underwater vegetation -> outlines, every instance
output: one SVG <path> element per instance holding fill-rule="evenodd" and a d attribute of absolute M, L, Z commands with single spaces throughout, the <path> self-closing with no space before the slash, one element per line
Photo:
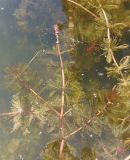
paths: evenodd
<path fill-rule="evenodd" d="M 40 49 L 27 64 L 20 64 L 16 66 L 12 66 L 8 67 L 7 72 L 8 86 L 13 93 L 11 104 L 11 111 L 7 113 L 0 113 L 1 121 L 8 121 L 12 124 L 12 128 L 8 131 L 11 136 L 5 143 L 1 150 L 0 159 L 5 160 L 25 159 L 30 160 L 34 159 L 53 160 L 128 160 L 130 156 L 130 60 L 129 45 L 124 37 L 125 31 L 130 29 L 130 17 L 129 1 L 125 0 L 108 1 L 108 0 L 77 0 L 63 0 L 64 8 L 68 17 L 68 36 L 65 37 L 66 30 L 59 27 L 65 24 L 55 24 L 53 30 L 55 38 L 55 45 L 49 50 Z M 33 18 L 37 19 L 33 13 L 27 12 L 28 6 L 40 8 L 41 0 L 37 6 L 34 0 L 29 1 L 24 0 L 16 11 L 16 15 L 19 27 L 25 32 L 31 31 L 28 26 L 30 22 L 27 18 L 28 14 Z M 73 35 L 73 45 L 66 49 L 66 43 L 64 39 L 70 40 L 70 35 Z M 94 71 L 99 69 L 98 73 Z M 3 149 L 6 148 L 6 153 Z"/>

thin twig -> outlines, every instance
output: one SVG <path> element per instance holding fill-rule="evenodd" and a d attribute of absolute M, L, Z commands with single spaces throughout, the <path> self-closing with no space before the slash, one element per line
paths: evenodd
<path fill-rule="evenodd" d="M 61 53 L 60 49 L 59 40 L 59 29 L 58 25 L 55 25 L 54 27 L 56 39 L 57 40 L 56 43 L 57 53 L 59 57 L 60 61 L 61 72 L 62 78 L 62 86 L 61 101 L 61 105 L 60 118 L 61 128 L 60 126 L 61 132 L 61 139 L 59 158 L 60 160 L 64 160 L 64 156 L 63 153 L 65 140 L 64 139 L 64 109 L 65 93 L 65 79 L 64 66 Z"/>
<path fill-rule="evenodd" d="M 44 99 L 42 98 L 44 97 L 42 97 L 35 91 L 31 88 L 29 88 L 30 92 L 31 92 L 39 99 L 43 102 L 45 103 L 49 103 Z M 56 109 L 52 108 L 50 109 L 55 112 L 59 117 L 60 115 L 60 114 Z"/>
<path fill-rule="evenodd" d="M 0 117 L 11 116 L 16 116 L 16 115 L 21 113 L 18 111 L 14 112 L 10 112 L 0 113 Z"/>
<path fill-rule="evenodd" d="M 72 136 L 76 134 L 86 127 L 87 125 L 87 127 L 91 124 L 93 123 L 91 122 L 94 122 L 95 117 L 91 117 L 93 118 L 87 120 L 85 124 L 83 124 L 83 125 L 72 132 L 64 137 L 66 140 L 70 138 Z M 96 116 L 97 116 L 97 115 L 96 114 Z"/>
<path fill-rule="evenodd" d="M 70 137 L 74 135 L 80 131 L 85 127 L 83 126 L 81 127 L 80 127 L 74 131 L 69 134 L 70 135 L 65 136 L 65 139 L 69 139 Z"/>
<path fill-rule="evenodd" d="M 94 114 L 96 115 L 91 118 L 87 120 L 86 120 L 85 124 L 84 124 L 80 127 L 73 131 L 69 134 L 64 137 L 66 140 L 70 138 L 72 136 L 76 134 L 86 127 L 89 127 L 93 122 L 94 124 L 94 120 L 95 121 L 97 117 L 99 117 L 103 114 L 105 114 L 103 113 L 107 110 L 105 109 L 109 106 L 105 105 L 107 106 L 103 106 L 105 107 L 101 110 L 103 111 L 98 111 Z"/>
<path fill-rule="evenodd" d="M 32 111 L 28 112 L 20 110 L 13 112 L 8 112 L 0 113 L 0 117 L 4 117 L 9 116 L 9 117 L 19 115 L 23 114 L 21 115 L 30 115 L 30 114 L 34 115 L 36 113 Z"/>
<path fill-rule="evenodd" d="M 20 75 L 19 74 L 15 75 L 15 76 L 21 85 L 27 89 L 40 100 L 44 103 L 48 104 L 48 102 L 49 101 L 45 100 L 46 99 L 42 97 L 38 94 L 40 93 L 37 93 L 34 89 L 29 86 L 23 81 L 21 79 Z M 56 109 L 52 108 L 50 109 L 53 111 L 58 115 L 56 116 L 60 116 L 60 114 Z"/>
<path fill-rule="evenodd" d="M 31 59 L 24 68 L 19 74 L 20 77 L 28 68 L 29 68 L 31 64 L 38 56 L 41 52 L 42 51 L 41 50 L 37 52 Z M 12 81 L 13 83 L 16 79 L 13 79 Z M 45 51 L 44 49 L 42 52 L 44 53 Z M 17 78 L 17 76 L 15 77 Z"/>
<path fill-rule="evenodd" d="M 69 134 L 64 137 L 65 140 L 66 138 L 66 140 L 70 138 L 72 136 L 76 134 L 86 127 L 88 127 L 93 123 L 94 123 L 97 117 L 99 117 L 105 113 L 106 109 L 108 106 L 109 105 L 103 106 L 105 107 L 101 110 L 103 111 L 98 111 L 94 114 L 96 115 L 91 118 L 87 120 L 86 120 L 85 124 L 84 124 L 80 127 L 73 131 Z"/>
<path fill-rule="evenodd" d="M 74 49 L 75 48 L 70 48 L 70 49 L 62 51 L 61 54 L 62 54 L 73 51 Z"/>
<path fill-rule="evenodd" d="M 104 141 L 100 140 L 99 145 L 101 145 L 102 148 L 107 157 L 113 160 L 117 160 L 111 153 L 103 142 Z"/>
<path fill-rule="evenodd" d="M 69 113 L 72 109 L 71 107 L 70 109 L 65 112 L 64 115 L 64 116 Z"/>
<path fill-rule="evenodd" d="M 21 75 L 28 69 L 31 64 L 38 56 L 41 52 L 44 53 L 45 51 L 46 50 L 41 50 L 37 52 L 27 64 L 26 66 L 19 75 Z"/>
<path fill-rule="evenodd" d="M 84 10 L 92 16 L 97 19 L 98 17 L 98 16 L 86 8 L 80 4 L 72 0 L 67 0 L 67 1 L 72 3 L 76 5 Z"/>

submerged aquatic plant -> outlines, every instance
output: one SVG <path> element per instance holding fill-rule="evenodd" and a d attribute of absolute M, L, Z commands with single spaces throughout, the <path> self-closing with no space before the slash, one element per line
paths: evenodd
<path fill-rule="evenodd" d="M 71 70 L 72 65 L 66 62 L 63 57 L 63 52 L 60 47 L 60 31 L 57 24 L 55 25 L 56 47 L 57 55 L 51 54 L 41 51 L 37 53 L 27 65 L 21 65 L 9 68 L 9 74 L 10 86 L 15 93 L 12 99 L 12 107 L 10 113 L 0 113 L 0 116 L 12 116 L 13 127 L 12 132 L 17 130 L 27 136 L 27 138 L 21 146 L 30 145 L 31 141 L 36 147 L 41 141 L 41 135 L 43 136 L 42 132 L 46 132 L 49 137 L 46 147 L 40 147 L 41 157 L 42 159 L 53 160 L 60 160 L 97 159 L 95 158 L 114 160 L 118 159 L 120 153 L 122 158 L 130 144 L 129 137 L 129 123 L 130 119 L 129 115 L 130 107 L 130 103 L 129 99 L 130 95 L 130 78 L 129 74 L 130 66 L 130 56 L 126 56 L 117 61 L 116 58 L 117 51 L 127 48 L 128 45 L 118 43 L 118 35 L 116 38 L 114 32 L 115 31 L 117 26 L 122 28 L 126 27 L 126 24 L 122 23 L 111 24 L 108 10 L 106 13 L 106 9 L 110 9 L 110 11 L 117 8 L 122 1 L 118 4 L 118 1 L 114 3 L 106 1 L 92 0 L 82 3 L 70 0 L 66 0 L 89 14 L 94 18 L 94 25 L 96 24 L 102 33 L 100 37 L 96 37 L 95 41 L 98 41 L 102 39 L 101 44 L 98 44 L 108 64 L 109 64 L 106 70 L 108 77 L 112 77 L 116 78 L 116 84 L 110 89 L 101 89 L 97 83 L 88 82 L 87 93 L 85 93 L 85 89 L 82 87 L 79 79 L 77 80 L 76 74 Z M 78 136 L 89 145 L 88 138 L 91 143 L 92 148 L 82 146 L 81 156 L 77 156 L 77 152 L 73 144 L 73 138 Z M 17 143 L 12 146 L 17 153 L 21 149 L 20 142 L 16 140 Z M 112 132 L 107 135 L 108 139 L 102 139 L 101 135 L 106 133 L 106 131 Z M 127 135 L 122 142 L 119 143 L 118 139 L 122 139 L 125 134 Z M 36 57 L 38 65 L 32 65 Z M 38 134 L 29 137 L 32 131 Z M 93 51 L 94 46 L 91 47 L 86 52 Z M 49 63 L 48 60 L 49 55 L 50 56 Z M 110 141 L 110 136 L 113 139 Z M 90 35 L 89 42 L 91 37 Z"/>

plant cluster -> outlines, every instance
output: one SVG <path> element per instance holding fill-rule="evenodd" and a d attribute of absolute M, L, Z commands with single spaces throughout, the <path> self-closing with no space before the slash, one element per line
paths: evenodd
<path fill-rule="evenodd" d="M 67 51 L 62 51 L 60 45 L 60 33 L 59 26 L 55 25 L 54 29 L 56 40 L 56 49 L 57 55 L 48 53 L 45 51 L 39 51 L 31 60 L 27 65 L 21 65 L 9 68 L 8 70 L 10 85 L 15 94 L 12 98 L 12 105 L 10 113 L 1 113 L 0 116 L 12 116 L 13 128 L 11 132 L 17 131 L 30 138 L 25 140 L 21 146 L 32 143 L 36 146 L 38 142 L 40 143 L 41 139 L 42 132 L 46 132 L 48 136 L 48 144 L 44 148 L 40 146 L 40 155 L 42 159 L 51 160 L 70 160 L 87 159 L 93 160 L 97 158 L 113 160 L 122 159 L 124 155 L 126 156 L 130 146 L 130 125 L 129 127 L 130 118 L 129 114 L 130 110 L 130 75 L 130 57 L 129 55 L 118 57 L 122 50 L 127 50 L 128 46 L 127 44 L 123 44 L 121 40 L 122 31 L 128 27 L 129 25 L 127 21 L 128 17 L 128 13 L 122 12 L 123 16 L 117 18 L 119 7 L 122 11 L 123 5 L 128 1 L 121 0 L 113 1 L 97 0 L 79 1 L 67 0 L 66 2 L 69 7 L 75 7 L 75 10 L 81 9 L 83 14 L 89 14 L 88 18 L 90 21 L 85 35 L 78 31 L 81 40 L 85 37 L 89 43 L 93 42 L 98 43 L 99 50 L 95 50 L 102 53 L 99 55 L 104 55 L 107 64 L 106 71 L 108 77 L 115 79 L 115 83 L 113 87 L 108 89 L 102 88 L 96 82 L 88 81 L 87 87 L 86 91 L 81 85 L 80 80 L 73 71 L 74 65 L 65 60 L 63 55 Z M 20 150 L 20 145 L 23 138 L 21 141 L 15 140 L 11 141 L 11 145 L 20 157 L 21 156 L 20 151 L 24 154 L 25 151 Z M 84 147 L 84 145 L 76 150 L 74 145 L 79 137 L 79 142 L 85 141 L 88 145 L 88 147 Z M 124 15 L 127 15 L 125 21 L 120 22 Z M 93 51 L 94 44 L 87 52 Z M 74 17 L 73 24 L 77 23 L 76 17 Z M 9 146 L 8 146 L 10 153 L 14 154 Z M 77 156 L 78 152 L 80 152 L 81 156 Z M 9 156 L 0 158 L 3 160 Z M 17 159 L 14 155 L 11 159 Z M 35 131 L 36 135 L 30 134 Z M 78 29 L 81 30 L 81 29 L 78 25 Z"/>

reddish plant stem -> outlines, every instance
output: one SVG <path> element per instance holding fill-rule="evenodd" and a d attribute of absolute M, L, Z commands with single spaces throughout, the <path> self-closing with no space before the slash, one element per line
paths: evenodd
<path fill-rule="evenodd" d="M 31 87 L 29 84 L 22 80 L 19 74 L 17 72 L 15 76 L 15 74 L 12 74 L 13 77 L 14 75 L 16 79 L 21 86 L 26 89 L 39 99 L 40 101 L 44 103 L 48 103 L 48 101 L 40 95 L 39 94 L 39 93 L 32 88 Z M 60 113 L 54 108 L 49 109 L 56 113 L 57 116 L 60 116 Z"/>
<path fill-rule="evenodd" d="M 64 66 L 61 54 L 59 40 L 59 29 L 58 25 L 55 25 L 54 27 L 56 39 L 56 45 L 57 53 L 59 57 L 60 61 L 61 72 L 62 78 L 62 86 L 61 101 L 61 106 L 60 117 L 60 121 L 61 125 L 60 123 L 61 135 L 61 141 L 59 155 L 59 159 L 62 160 L 64 159 L 64 157 L 63 153 L 65 140 L 64 139 L 64 98 L 65 92 L 64 94 L 65 86 L 65 79 Z"/>
<path fill-rule="evenodd" d="M 91 118 L 87 120 L 86 119 L 86 123 L 80 127 L 73 131 L 69 134 L 64 137 L 65 140 L 69 139 L 70 137 L 76 134 L 86 127 L 88 127 L 93 123 L 94 123 L 97 117 L 99 117 L 104 114 L 106 110 L 109 106 L 107 103 L 106 106 L 105 105 L 102 111 L 100 111 L 100 110 L 95 113 L 95 114 L 96 115 Z"/>
<path fill-rule="evenodd" d="M 64 137 L 65 140 L 69 139 L 70 137 L 76 134 L 86 127 L 87 126 L 88 128 L 90 124 L 91 125 L 94 120 L 95 117 L 90 118 L 92 119 L 88 119 L 84 125 L 78 128 L 69 134 Z"/>
<path fill-rule="evenodd" d="M 103 140 L 100 140 L 99 145 L 101 145 L 102 148 L 106 156 L 110 158 L 112 160 L 117 160 L 116 157 L 114 157 L 105 145 L 102 141 Z"/>

